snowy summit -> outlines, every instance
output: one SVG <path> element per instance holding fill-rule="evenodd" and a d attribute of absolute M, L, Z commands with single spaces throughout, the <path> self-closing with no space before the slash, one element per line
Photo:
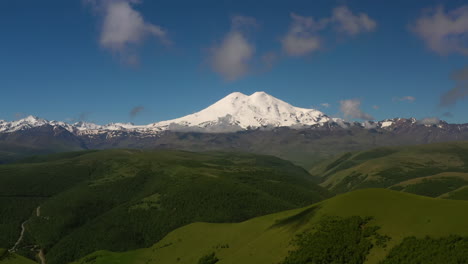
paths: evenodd
<path fill-rule="evenodd" d="M 256 92 L 249 96 L 239 92 L 234 92 L 225 97 L 207 108 L 196 113 L 175 119 L 152 124 L 149 126 L 172 129 L 170 128 L 194 127 L 205 128 L 217 126 L 226 126 L 237 127 L 241 129 L 245 129 L 262 127 L 303 126 L 314 125 L 326 122 L 331 119 L 319 111 L 312 109 L 299 108 L 291 105 L 264 92 Z"/>

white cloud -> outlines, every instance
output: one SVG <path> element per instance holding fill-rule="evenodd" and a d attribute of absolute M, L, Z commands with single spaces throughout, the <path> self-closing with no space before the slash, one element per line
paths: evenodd
<path fill-rule="evenodd" d="M 211 54 L 210 63 L 213 70 L 223 76 L 226 80 L 231 81 L 235 80 L 245 75 L 249 72 L 250 66 L 249 64 L 255 52 L 255 46 L 248 41 L 244 30 L 256 25 L 255 19 L 243 16 L 234 16 L 231 21 L 231 31 L 227 34 L 219 45 L 214 46 L 211 50 Z"/>
<path fill-rule="evenodd" d="M 343 33 L 347 35 L 357 35 L 361 33 L 374 31 L 378 24 L 365 13 L 354 14 L 347 6 L 340 6 L 333 9 L 332 16 L 316 20 L 312 17 L 301 16 L 291 12 L 291 17 L 292 21 L 288 31 L 281 40 L 283 49 L 287 55 L 294 56 L 304 56 L 320 49 L 323 45 L 323 41 L 319 34 L 319 32 L 332 26 L 338 33 Z"/>
<path fill-rule="evenodd" d="M 468 55 L 468 5 L 466 5 L 454 10 L 446 12 L 443 7 L 440 6 L 436 8 L 428 9 L 423 14 L 411 27 L 412 30 L 424 40 L 429 49 L 442 55 L 446 55 L 452 53 L 458 53 L 464 55 Z"/>
<path fill-rule="evenodd" d="M 431 125 L 438 124 L 440 121 L 440 119 L 436 117 L 427 117 L 429 118 L 424 118 L 418 121 L 418 123 L 425 125 Z"/>
<path fill-rule="evenodd" d="M 364 13 L 354 14 L 348 7 L 344 6 L 339 6 L 334 9 L 331 20 L 335 25 L 336 29 L 341 32 L 351 35 L 356 35 L 364 32 L 368 32 L 373 31 L 377 27 L 377 23 L 366 14 Z"/>
<path fill-rule="evenodd" d="M 378 123 L 374 123 L 376 122 L 365 120 L 367 121 L 365 121 L 362 123 L 365 128 L 368 129 L 373 129 L 377 127 Z"/>
<path fill-rule="evenodd" d="M 394 101 L 402 101 L 413 102 L 417 99 L 415 97 L 411 96 L 405 96 L 401 97 L 394 97 Z"/>
<path fill-rule="evenodd" d="M 254 28 L 258 27 L 258 25 L 255 19 L 256 18 L 246 16 L 238 15 L 231 17 L 231 27 L 233 31 L 241 31 L 247 29 Z"/>
<path fill-rule="evenodd" d="M 340 109 L 342 113 L 343 113 L 345 117 L 349 117 L 354 118 L 366 120 L 373 120 L 374 118 L 370 115 L 364 112 L 360 109 L 361 101 L 357 99 L 350 99 L 348 100 L 344 100 L 340 101 Z"/>
<path fill-rule="evenodd" d="M 97 14 L 102 17 L 101 33 L 99 42 L 102 47 L 122 56 L 127 63 L 137 63 L 139 57 L 134 53 L 134 48 L 142 43 L 149 37 L 155 37 L 164 45 L 172 44 L 167 35 L 167 31 L 160 26 L 146 22 L 140 13 L 133 8 L 132 5 L 140 3 L 140 1 L 134 0 L 87 0 L 86 2 L 92 5 Z"/>
<path fill-rule="evenodd" d="M 378 110 L 380 107 L 377 105 L 373 105 L 372 108 L 376 110 Z"/>
<path fill-rule="evenodd" d="M 328 103 L 324 103 L 320 104 L 320 105 L 325 108 L 329 108 L 331 105 Z"/>
<path fill-rule="evenodd" d="M 292 13 L 291 15 L 292 21 L 289 30 L 285 36 L 281 40 L 283 48 L 287 55 L 294 56 L 300 56 L 308 54 L 319 49 L 321 45 L 321 41 L 319 36 L 317 35 L 317 31 L 321 30 L 326 26 L 327 22 L 323 19 L 321 22 L 317 22 L 311 17 L 305 17 Z"/>

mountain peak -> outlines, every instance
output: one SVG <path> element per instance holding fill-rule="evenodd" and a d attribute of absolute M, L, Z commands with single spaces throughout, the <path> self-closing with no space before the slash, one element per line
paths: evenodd
<path fill-rule="evenodd" d="M 2 126 L 0 126 L 0 132 L 4 132 L 9 131 L 9 132 L 14 131 L 32 128 L 41 126 L 46 125 L 49 123 L 47 120 L 42 119 L 35 116 L 30 115 L 28 116 L 19 120 L 11 122 L 1 122 Z"/>
<path fill-rule="evenodd" d="M 249 98 L 251 98 L 251 100 L 262 101 L 268 101 L 279 100 L 279 99 L 266 93 L 262 91 L 263 92 L 256 92 L 250 95 Z"/>
<path fill-rule="evenodd" d="M 39 118 L 39 117 L 31 115 L 28 116 L 22 119 L 18 120 L 19 121 L 27 122 L 32 123 L 42 120 L 42 119 Z"/>
<path fill-rule="evenodd" d="M 233 92 L 231 93 L 225 97 L 223 98 L 233 98 L 238 97 L 243 98 L 241 97 L 246 97 L 248 96 L 240 92 Z"/>
<path fill-rule="evenodd" d="M 48 123 L 48 121 L 44 119 L 38 117 L 36 116 L 30 115 L 24 118 L 13 122 L 14 124 L 19 125 L 23 125 L 30 126 L 34 127 L 44 125 Z"/>
<path fill-rule="evenodd" d="M 226 96 L 222 99 L 220 100 L 226 99 L 239 98 L 237 99 L 252 98 L 259 98 L 264 97 L 262 98 L 267 98 L 269 97 L 274 98 L 273 96 L 263 91 L 258 91 L 251 94 L 252 95 L 247 95 L 243 93 L 239 92 L 233 92 Z"/>
<path fill-rule="evenodd" d="M 248 128 L 255 128 L 267 126 L 279 127 L 284 126 L 301 126 L 314 125 L 331 120 L 321 112 L 314 109 L 297 108 L 262 91 L 253 93 L 249 96 L 239 92 L 232 93 L 218 101 L 212 105 L 198 112 L 177 119 L 160 122 L 150 125 L 153 127 L 167 127 L 172 124 L 185 127 L 191 127 L 206 128 L 220 126 L 220 125 L 236 127 L 240 130 Z"/>
<path fill-rule="evenodd" d="M 272 96 L 263 91 L 258 91 L 256 92 L 255 92 L 251 95 L 252 97 L 261 96 L 265 97 L 268 96 Z"/>

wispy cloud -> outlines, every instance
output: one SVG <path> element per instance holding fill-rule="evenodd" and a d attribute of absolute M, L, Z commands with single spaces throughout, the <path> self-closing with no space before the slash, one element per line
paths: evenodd
<path fill-rule="evenodd" d="M 437 117 L 427 117 L 429 118 L 424 118 L 418 121 L 418 123 L 425 125 L 431 125 L 438 124 L 440 121 L 441 120 Z"/>
<path fill-rule="evenodd" d="M 294 56 L 300 56 L 305 55 L 317 50 L 321 47 L 321 40 L 317 33 L 317 32 L 325 27 L 327 23 L 325 20 L 319 21 L 315 21 L 313 17 L 306 17 L 291 13 L 291 17 L 292 21 L 289 30 L 286 34 L 281 40 L 283 48 L 287 55 Z"/>
<path fill-rule="evenodd" d="M 86 121 L 88 120 L 90 115 L 92 114 L 88 112 L 83 112 L 81 113 L 80 113 L 77 119 L 77 121 Z"/>
<path fill-rule="evenodd" d="M 453 72 L 451 77 L 455 82 L 455 87 L 454 87 L 441 95 L 440 100 L 439 106 L 444 107 L 455 105 L 459 100 L 465 99 L 468 95 L 468 67 Z"/>
<path fill-rule="evenodd" d="M 80 112 L 77 117 L 70 117 L 65 119 L 66 121 L 71 123 L 80 122 L 84 122 L 88 121 L 89 117 L 92 114 L 88 112 Z"/>
<path fill-rule="evenodd" d="M 442 114 L 444 117 L 451 118 L 455 116 L 450 112 L 445 112 Z"/>
<path fill-rule="evenodd" d="M 331 105 L 328 103 L 321 103 L 320 105 L 325 108 L 329 108 Z"/>
<path fill-rule="evenodd" d="M 266 52 L 268 53 L 264 53 L 261 57 L 261 63 L 263 64 L 263 68 L 266 70 L 270 70 L 277 62 L 279 58 L 278 56 L 279 55 L 274 52 Z"/>
<path fill-rule="evenodd" d="M 380 109 L 381 108 L 377 105 L 373 105 L 372 108 L 376 110 Z"/>
<path fill-rule="evenodd" d="M 130 111 L 129 114 L 131 118 L 134 118 L 143 111 L 145 110 L 145 107 L 143 106 L 137 106 L 133 107 Z"/>
<path fill-rule="evenodd" d="M 254 18 L 243 16 L 235 16 L 231 18 L 231 29 L 220 43 L 211 48 L 210 61 L 212 70 L 221 75 L 225 80 L 232 81 L 240 78 L 249 72 L 251 60 L 255 52 L 255 47 L 252 43 L 248 41 L 246 32 L 251 28 L 257 25 Z"/>
<path fill-rule="evenodd" d="M 354 14 L 348 7 L 344 6 L 339 6 L 334 9 L 332 14 L 331 20 L 335 25 L 337 31 L 345 33 L 349 35 L 356 35 L 361 33 L 374 31 L 378 24 L 365 13 Z"/>
<path fill-rule="evenodd" d="M 13 115 L 15 119 L 20 119 L 26 116 L 24 113 L 20 112 L 15 112 L 17 113 L 13 113 L 15 114 Z"/>
<path fill-rule="evenodd" d="M 302 56 L 310 54 L 321 49 L 324 42 L 323 38 L 319 34 L 319 32 L 328 28 L 331 27 L 338 33 L 353 36 L 358 34 L 375 30 L 378 24 L 365 13 L 354 14 L 347 6 L 340 6 L 333 9 L 331 16 L 317 20 L 311 17 L 302 16 L 291 12 L 291 17 L 292 21 L 288 31 L 281 40 L 283 50 L 287 55 L 294 56 Z"/>
<path fill-rule="evenodd" d="M 234 31 L 242 31 L 249 30 L 253 28 L 257 28 L 258 26 L 258 24 L 255 18 L 247 16 L 240 15 L 236 15 L 231 17 L 231 29 Z"/>
<path fill-rule="evenodd" d="M 441 6 L 434 8 L 426 9 L 420 18 L 417 19 L 415 23 L 410 26 L 411 30 L 424 40 L 429 49 L 442 55 L 446 55 L 452 53 L 457 53 L 465 55 L 468 55 L 468 44 L 467 40 L 468 28 L 468 4 L 457 9 L 447 11 Z"/>
<path fill-rule="evenodd" d="M 395 97 L 394 96 L 393 101 L 401 101 L 399 102 L 405 101 L 410 102 L 410 103 L 415 101 L 417 99 L 413 96 L 405 96 L 401 97 Z"/>
<path fill-rule="evenodd" d="M 342 113 L 343 113 L 345 117 L 349 117 L 354 118 L 366 120 L 372 120 L 375 118 L 372 116 L 364 112 L 360 109 L 361 103 L 361 101 L 357 99 L 347 99 L 349 100 L 344 100 L 340 101 L 340 109 Z"/>
<path fill-rule="evenodd" d="M 101 30 L 99 42 L 102 47 L 118 55 L 125 63 L 134 64 L 138 63 L 139 57 L 136 51 L 136 47 L 140 45 L 149 37 L 154 37 L 160 41 L 164 45 L 172 44 L 167 35 L 167 31 L 160 26 L 145 21 L 142 15 L 132 7 L 133 5 L 140 4 L 142 1 L 134 0 L 84 0 L 87 4 L 91 5 L 96 14 L 101 18 Z"/>

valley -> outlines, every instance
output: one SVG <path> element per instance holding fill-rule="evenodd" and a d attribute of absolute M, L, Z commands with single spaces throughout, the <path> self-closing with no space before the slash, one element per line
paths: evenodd
<path fill-rule="evenodd" d="M 11 200 L 18 204 L 24 199 L 29 200 L 30 210 L 9 209 L 3 206 L 2 215 L 10 215 L 0 223 L 1 232 L 12 236 L 3 238 L 0 247 L 5 249 L 14 244 L 14 252 L 5 251 L 0 263 L 28 263 L 35 259 L 41 263 L 75 263 L 196 263 L 203 257 L 215 252 L 216 263 L 279 263 L 288 260 L 296 236 L 305 232 L 313 237 L 316 227 L 332 225 L 337 221 L 362 221 L 374 232 L 375 238 L 366 238 L 370 249 L 361 253 L 365 263 L 388 263 L 386 257 L 395 254 L 391 249 L 405 246 L 412 236 L 419 240 L 427 236 L 449 240 L 451 235 L 468 236 L 464 223 L 468 217 L 461 208 L 468 206 L 466 195 L 468 165 L 468 145 L 463 142 L 400 147 L 382 147 L 365 151 L 349 152 L 319 163 L 308 172 L 290 162 L 269 156 L 236 152 L 197 152 L 158 150 L 135 150 L 127 149 L 74 152 L 32 157 L 19 162 L 0 166 L 2 188 L 0 201 L 4 204 Z M 319 242 L 327 253 L 327 242 Z M 334 232 L 341 224 L 325 232 Z M 423 243 L 444 243 L 434 240 Z M 329 217 L 339 217 L 327 223 Z M 29 248 L 41 249 L 32 252 Z"/>
<path fill-rule="evenodd" d="M 2 235 L 1 247 L 6 247 L 17 240 L 21 225 L 25 234 L 15 247 L 16 253 L 29 255 L 27 247 L 37 245 L 46 251 L 47 263 L 61 263 L 68 262 L 99 249 L 124 250 L 147 246 L 160 239 L 173 229 L 196 221 L 225 222 L 238 222 L 257 216 L 306 205 L 330 197 L 330 193 L 317 185 L 305 170 L 290 163 L 270 156 L 214 152 L 201 154 L 177 151 L 107 150 L 109 151 L 80 152 L 33 159 L 26 162 L 0 166 L 2 196 L 33 196 L 31 202 L 36 215 L 30 216 L 33 210 L 19 210 L 2 206 L 12 198 L 1 198 L 3 219 L 0 224 L 0 233 L 11 234 L 11 238 Z M 41 217 L 37 215 L 39 204 Z M 91 244 L 88 237 L 94 237 Z"/>

